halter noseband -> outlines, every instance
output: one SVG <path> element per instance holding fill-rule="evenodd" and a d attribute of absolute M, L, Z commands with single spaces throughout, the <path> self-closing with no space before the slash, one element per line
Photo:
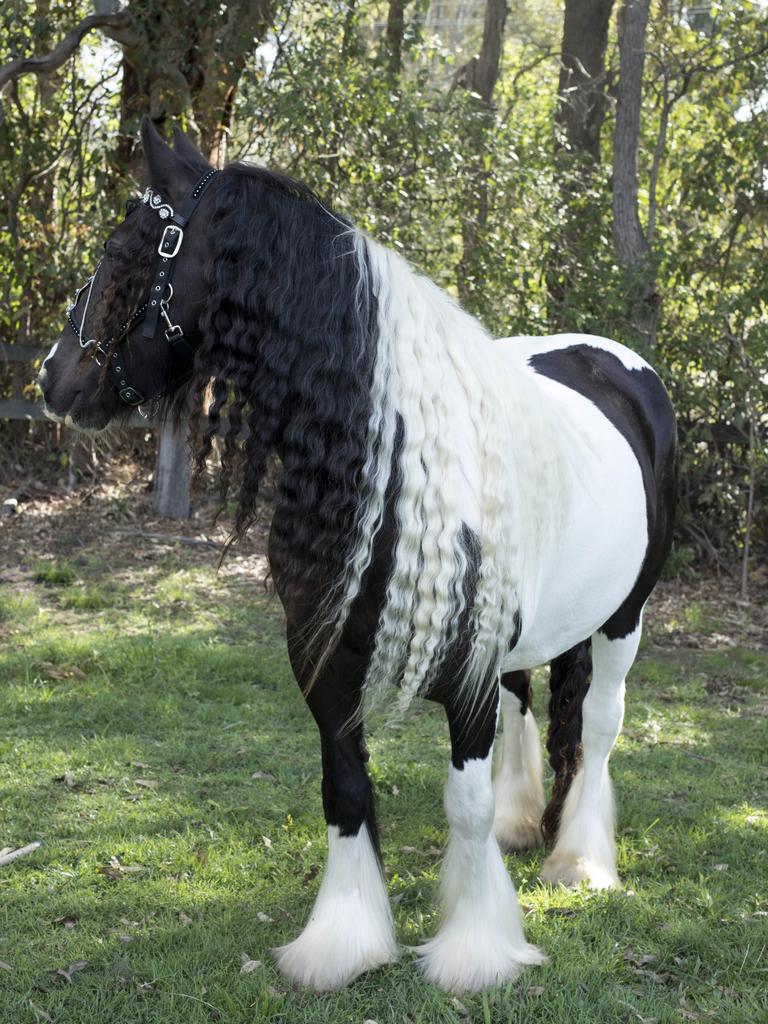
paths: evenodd
<path fill-rule="evenodd" d="M 173 297 L 172 278 L 176 259 L 181 249 L 184 238 L 184 230 L 207 187 L 218 172 L 212 168 L 199 180 L 190 194 L 177 211 L 149 186 L 145 191 L 140 201 L 167 223 L 157 249 L 158 258 L 148 298 L 119 329 L 114 350 L 110 357 L 108 349 L 115 335 L 96 343 L 92 340 L 84 343 L 82 338 L 92 286 L 98 271 L 77 291 L 74 302 L 67 310 L 68 323 L 84 349 L 95 343 L 94 358 L 100 367 L 107 360 L 105 372 L 123 402 L 130 406 L 141 406 L 148 398 L 128 382 L 124 358 L 121 353 L 121 341 L 143 319 L 142 336 L 151 340 L 155 336 L 161 315 L 165 322 L 164 335 L 173 352 L 189 358 L 193 351 L 186 339 L 180 325 L 172 323 L 169 313 L 169 304 Z M 76 324 L 73 314 L 81 294 L 87 287 L 88 291 L 86 306 L 80 327 Z"/>

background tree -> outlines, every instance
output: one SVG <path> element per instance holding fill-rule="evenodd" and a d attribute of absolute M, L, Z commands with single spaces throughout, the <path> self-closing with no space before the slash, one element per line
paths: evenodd
<path fill-rule="evenodd" d="M 746 582 L 766 551 L 766 400 L 768 388 L 767 140 L 764 123 L 768 88 L 768 36 L 763 8 L 746 0 L 725 0 L 707 14 L 697 5 L 598 0 L 510 0 L 508 10 L 497 0 L 354 0 L 215 5 L 207 0 L 162 5 L 134 0 L 126 8 L 132 24 L 86 34 L 69 59 L 44 75 L 5 76 L 0 172 L 1 339 L 5 344 L 48 338 L 58 329 L 66 297 L 95 260 L 99 243 L 132 189 L 138 114 L 148 110 L 162 127 L 177 116 L 209 152 L 219 153 L 226 138 L 230 156 L 257 159 L 296 174 L 336 208 L 454 292 L 498 335 L 543 333 L 555 327 L 596 332 L 654 352 L 652 358 L 673 392 L 683 431 L 682 493 L 676 565 L 702 559 L 727 572 L 740 557 Z M 7 0 L 0 11 L 0 64 L 49 53 L 92 8 L 78 0 Z M 4 396 L 33 397 L 32 374 L 14 376 L 9 367 L 2 381 Z M 21 440 L 35 429 L 17 424 Z"/>
<path fill-rule="evenodd" d="M 602 156 L 601 131 L 607 107 L 605 59 L 613 0 L 566 0 L 563 18 L 562 41 L 554 118 L 555 124 L 555 163 L 560 173 L 559 219 L 551 245 L 547 272 L 548 320 L 552 330 L 574 329 L 584 316 L 583 297 L 576 285 L 576 279 L 583 276 L 595 241 L 594 225 L 602 220 L 601 193 L 605 178 L 599 174 Z M 572 301 L 574 288 L 579 301 Z"/>

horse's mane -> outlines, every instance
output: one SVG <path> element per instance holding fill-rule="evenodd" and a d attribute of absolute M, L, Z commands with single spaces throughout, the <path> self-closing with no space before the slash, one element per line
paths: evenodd
<path fill-rule="evenodd" d="M 348 224 L 329 212 L 307 188 L 283 175 L 241 162 L 223 170 L 210 207 L 211 252 L 204 271 L 207 298 L 189 393 L 193 407 L 199 408 L 211 387 L 208 422 L 196 460 L 200 470 L 226 417 L 220 477 L 222 499 L 236 478 L 238 490 L 233 536 L 242 537 L 256 516 L 258 491 L 272 453 L 277 451 L 282 465 L 277 484 L 279 512 L 271 535 L 272 569 L 284 592 L 298 585 L 304 599 L 314 600 L 341 578 L 355 546 L 355 526 L 364 489 L 361 473 L 367 456 L 373 361 L 375 357 L 375 301 L 354 251 L 354 232 Z M 238 442 L 244 425 L 249 432 L 244 444 Z"/>
<path fill-rule="evenodd" d="M 208 423 L 196 456 L 201 470 L 225 421 L 220 474 L 222 500 L 238 484 L 234 537 L 241 537 L 255 519 L 259 490 L 273 451 L 280 457 L 276 514 L 270 539 L 271 567 L 282 594 L 312 603 L 316 613 L 303 638 L 308 660 L 305 682 L 313 680 L 340 636 L 373 557 L 373 541 L 383 521 L 388 488 L 393 495 L 396 527 L 392 566 L 365 687 L 373 702 L 386 695 L 392 682 L 401 682 L 401 707 L 430 684 L 463 627 L 467 660 L 461 672 L 467 699 L 476 699 L 491 688 L 535 583 L 524 563 L 535 558 L 543 514 L 559 471 L 552 424 L 539 412 L 525 375 L 515 376 L 484 329 L 434 284 L 416 274 L 407 263 L 325 208 L 311 191 L 286 176 L 238 162 L 223 170 L 207 205 L 211 250 L 204 270 L 206 303 L 191 382 L 175 400 L 199 412 L 209 396 Z"/>

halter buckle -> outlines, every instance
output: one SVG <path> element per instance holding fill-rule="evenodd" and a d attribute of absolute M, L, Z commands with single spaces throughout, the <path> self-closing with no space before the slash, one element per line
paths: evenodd
<path fill-rule="evenodd" d="M 145 396 L 130 385 L 126 385 L 118 390 L 119 397 L 127 404 L 132 406 L 136 406 L 142 403 L 146 400 Z"/>
<path fill-rule="evenodd" d="M 174 258 L 180 250 L 184 235 L 183 230 L 179 225 L 169 224 L 165 226 L 157 251 L 160 256 L 167 258 Z"/>

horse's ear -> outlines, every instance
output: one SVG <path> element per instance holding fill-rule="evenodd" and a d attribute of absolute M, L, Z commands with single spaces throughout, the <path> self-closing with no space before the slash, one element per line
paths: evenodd
<path fill-rule="evenodd" d="M 188 136 L 176 125 L 173 126 L 173 137 L 174 151 L 187 162 L 198 170 L 200 174 L 204 173 L 212 167 L 201 152 Z"/>
<path fill-rule="evenodd" d="M 174 197 L 182 196 L 200 176 L 199 169 L 196 165 L 192 165 L 188 159 L 171 149 L 159 133 L 149 117 L 143 116 L 141 124 L 141 140 L 147 171 L 148 183 Z M 198 153 L 198 160 L 202 158 Z"/>

